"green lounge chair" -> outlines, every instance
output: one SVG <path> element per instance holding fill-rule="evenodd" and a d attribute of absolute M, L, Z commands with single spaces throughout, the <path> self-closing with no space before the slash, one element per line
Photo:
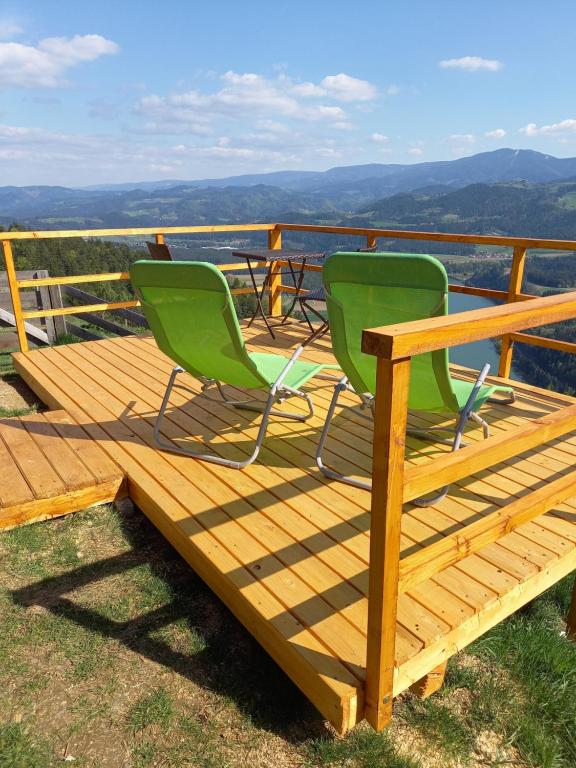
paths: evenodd
<path fill-rule="evenodd" d="M 348 253 L 338 252 L 328 258 L 322 271 L 334 354 L 345 375 L 336 386 L 317 451 L 317 465 L 326 476 L 369 490 L 370 484 L 337 472 L 324 465 L 322 454 L 339 396 L 346 389 L 352 390 L 360 397 L 363 407 L 373 411 L 376 385 L 376 358 L 361 351 L 362 329 L 444 315 L 448 312 L 448 279 L 443 265 L 434 257 L 418 254 L 378 253 Z M 476 412 L 498 391 L 508 395 L 499 402 L 513 402 L 514 394 L 511 388 L 503 386 L 487 386 L 483 384 L 490 367 L 487 363 L 474 383 L 452 378 L 449 369 L 448 349 L 414 356 L 411 366 L 408 406 L 413 411 L 454 414 L 456 421 L 454 436 L 448 440 L 454 451 L 461 447 L 464 428 L 470 418 L 483 426 L 484 437 L 488 437 L 488 425 Z M 414 503 L 424 506 L 440 501 L 447 493 L 447 486 L 431 497 L 416 499 Z M 409 433 L 423 439 L 437 439 L 432 431 L 408 429 Z"/>
<path fill-rule="evenodd" d="M 160 349 L 178 364 L 172 371 L 155 425 L 154 437 L 161 448 L 211 462 L 239 469 L 251 464 L 258 455 L 271 414 L 303 422 L 313 414 L 313 406 L 309 395 L 299 389 L 324 369 L 338 367 L 297 360 L 303 348 L 299 346 L 290 358 L 274 354 L 250 353 L 246 350 L 227 282 L 220 271 L 213 265 L 203 262 L 163 262 L 147 260 L 135 262 L 130 269 L 131 281 L 141 301 L 145 315 Z M 245 461 L 234 461 L 211 454 L 199 454 L 169 442 L 162 437 L 161 425 L 177 375 L 186 370 L 201 381 L 203 393 L 212 386 L 216 386 L 224 402 L 239 408 L 262 411 L 263 415 L 253 452 Z M 227 396 L 221 384 L 240 388 L 265 390 L 269 393 L 265 405 L 253 399 L 238 401 Z M 292 397 L 303 398 L 307 404 L 309 413 L 284 413 L 273 409 L 274 404 Z"/>

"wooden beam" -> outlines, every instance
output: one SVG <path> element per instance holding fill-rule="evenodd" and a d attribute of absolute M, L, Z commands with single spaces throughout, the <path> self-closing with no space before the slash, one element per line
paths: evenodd
<path fill-rule="evenodd" d="M 45 344 L 49 343 L 48 335 L 41 329 L 26 321 L 24 324 L 26 336 Z M 0 324 L 15 327 L 16 323 L 14 315 L 6 310 L 0 308 Z"/>
<path fill-rule="evenodd" d="M 397 605 L 405 443 L 410 365 L 410 359 L 392 362 L 380 358 L 377 363 L 376 406 L 374 425 L 372 498 L 371 513 L 366 684 L 365 717 L 378 732 L 387 726 L 392 716 L 393 687 L 395 658 L 395 641 L 397 625 Z"/>
<path fill-rule="evenodd" d="M 163 233 L 156 233 L 155 238 L 155 240 L 156 244 L 163 245 L 165 244 L 165 238 Z"/>
<path fill-rule="evenodd" d="M 456 243 L 476 245 L 490 245 L 502 247 L 521 247 L 527 249 L 546 249 L 566 251 L 576 251 L 576 241 L 547 239 L 460 234 L 423 231 L 393 230 L 367 227 L 350 227 L 285 223 L 262 223 L 258 224 L 207 225 L 167 227 L 163 228 L 163 235 L 177 234 L 264 231 L 283 231 L 316 232 L 341 235 L 354 235 L 363 237 Z M 18 231 L 1 233 L 4 240 L 69 238 L 80 237 L 132 236 L 159 235 L 157 227 L 136 228 Z"/>
<path fill-rule="evenodd" d="M 546 337 L 523 333 L 515 333 L 510 334 L 511 340 L 530 345 L 546 348 L 571 354 L 576 354 L 576 343 L 568 342 Z"/>
<path fill-rule="evenodd" d="M 543 249 L 576 251 L 576 241 L 513 237 L 507 237 L 421 231 L 393 230 L 364 227 L 351 227 L 282 223 L 273 225 L 283 231 L 316 232 L 344 235 L 373 236 L 379 238 L 416 240 L 421 241 L 444 242 L 514 247 L 518 246 L 528 249 Z"/>
<path fill-rule="evenodd" d="M 269 314 L 274 317 L 278 317 L 282 315 L 282 301 L 281 278 L 281 268 L 280 263 L 276 262 L 271 265 L 271 274 L 269 300 Z M 282 248 L 282 234 L 281 230 L 273 229 L 268 232 L 268 249 L 277 250 Z"/>
<path fill-rule="evenodd" d="M 81 326 L 74 324 L 76 323 L 67 322 L 67 332 L 76 337 L 88 341 L 101 340 L 106 337 L 92 332 Z"/>
<path fill-rule="evenodd" d="M 481 340 L 513 332 L 558 322 L 576 317 L 576 290 L 568 293 L 536 298 L 530 301 L 491 307 L 432 318 L 401 323 L 363 331 L 362 350 L 366 353 L 397 360 L 423 353 Z"/>
<path fill-rule="evenodd" d="M 38 499 L 0 509 L 0 530 L 8 529 L 22 524 L 41 521 L 79 511 L 91 506 L 111 502 L 127 494 L 126 481 L 120 476 L 116 479 L 76 490 L 68 491 L 64 494 L 55 497 Z"/>
<path fill-rule="evenodd" d="M 123 337 L 136 335 L 134 331 L 90 312 L 79 311 L 74 316 L 89 323 L 101 329 Z"/>
<path fill-rule="evenodd" d="M 526 253 L 526 247 L 516 246 L 513 251 L 513 255 L 512 266 L 509 281 L 508 297 L 507 302 L 515 302 L 517 296 L 521 291 L 525 267 Z M 502 339 L 501 345 L 499 367 L 499 376 L 505 378 L 509 378 L 512 364 L 513 344 L 514 343 L 510 334 L 506 334 Z"/>
<path fill-rule="evenodd" d="M 455 284 L 450 283 L 449 288 L 450 292 L 484 297 L 503 302 L 507 302 L 508 298 L 508 292 L 506 291 L 491 289 L 480 287 Z M 516 301 L 523 301 L 537 298 L 537 296 L 531 294 L 521 293 L 516 296 Z"/>
<path fill-rule="evenodd" d="M 62 292 L 60 285 L 52 285 L 47 287 L 50 299 L 50 305 L 53 307 L 63 307 Z M 67 320 L 63 317 L 53 317 L 52 321 L 56 338 L 65 335 L 67 332 Z"/>
<path fill-rule="evenodd" d="M 447 665 L 447 661 L 444 661 L 411 686 L 410 689 L 416 696 L 422 699 L 425 699 L 440 689 L 443 684 L 445 677 Z"/>
<path fill-rule="evenodd" d="M 26 331 L 25 324 L 19 292 L 12 249 L 12 245 L 9 239 L 3 239 L 2 245 L 7 278 L 13 310 L 14 319 L 20 351 L 25 352 L 29 349 Z"/>
<path fill-rule="evenodd" d="M 576 429 L 576 404 L 547 414 L 518 428 L 495 435 L 454 452 L 445 455 L 428 464 L 407 467 L 404 479 L 404 501 L 407 502 L 501 462 L 519 455 Z"/>
<path fill-rule="evenodd" d="M 69 285 L 93 282 L 98 282 L 122 280 L 130 280 L 129 272 L 116 272 L 114 273 L 106 273 L 55 277 L 34 279 L 19 280 L 17 284 L 19 288 L 36 288 L 40 286 Z"/>
<path fill-rule="evenodd" d="M 92 312 L 125 308 L 140 306 L 140 302 L 135 300 L 128 300 L 130 301 L 115 302 L 66 307 L 62 308 L 49 310 L 27 311 L 22 313 L 22 316 L 27 319 L 39 317 L 49 317 L 65 315 L 73 315 L 83 311 Z"/>
<path fill-rule="evenodd" d="M 84 229 L 70 230 L 60 230 L 18 231 L 2 233 L 2 240 L 54 239 L 61 238 L 103 237 L 114 236 L 129 236 L 154 235 L 158 233 L 157 227 L 143 227 L 139 228 Z M 167 227 L 163 229 L 163 235 L 176 234 L 235 232 L 269 231 L 273 229 L 278 225 L 269 223 L 254 224 L 210 225 Z"/>
<path fill-rule="evenodd" d="M 399 591 L 404 593 L 439 572 L 497 540 L 524 524 L 545 513 L 558 504 L 562 503 L 576 492 L 576 470 L 575 470 L 519 498 L 481 519 L 402 559 L 399 568 L 400 580 Z"/>

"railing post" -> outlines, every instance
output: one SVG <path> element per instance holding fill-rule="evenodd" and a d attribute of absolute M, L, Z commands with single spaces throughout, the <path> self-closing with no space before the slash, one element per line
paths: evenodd
<path fill-rule="evenodd" d="M 277 317 L 282 315 L 282 292 L 280 287 L 281 283 L 281 266 L 277 263 L 272 264 L 269 300 L 269 315 Z M 279 229 L 268 230 L 268 249 L 278 250 L 282 248 L 282 231 Z"/>
<path fill-rule="evenodd" d="M 526 248 L 521 246 L 515 246 L 513 250 L 513 257 L 508 290 L 508 303 L 513 302 L 517 300 L 517 295 L 521 292 L 525 266 Z M 505 378 L 509 378 L 511 370 L 513 347 L 514 343 L 510 334 L 505 334 L 501 340 L 501 349 L 498 375 Z"/>
<path fill-rule="evenodd" d="M 375 235 L 369 234 L 366 239 L 366 248 L 369 249 L 375 248 L 377 244 L 377 239 Z"/>
<path fill-rule="evenodd" d="M 157 244 L 162 245 L 166 244 L 165 243 L 165 237 L 163 233 L 157 233 L 155 236 L 155 240 Z"/>
<path fill-rule="evenodd" d="M 405 444 L 410 368 L 410 358 L 392 360 L 377 358 L 376 407 L 374 426 L 370 550 L 365 717 L 378 732 L 389 723 L 392 713 L 400 549 Z"/>
<path fill-rule="evenodd" d="M 16 328 L 20 351 L 25 352 L 29 349 L 25 328 L 25 322 L 22 313 L 22 309 L 13 256 L 12 248 L 10 240 L 3 240 L 2 242 L 4 259 L 6 270 Z"/>

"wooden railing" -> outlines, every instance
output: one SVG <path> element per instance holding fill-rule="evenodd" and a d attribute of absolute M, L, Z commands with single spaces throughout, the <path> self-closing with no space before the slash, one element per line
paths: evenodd
<path fill-rule="evenodd" d="M 485 297 L 497 301 L 512 303 L 534 299 L 532 295 L 520 292 L 528 248 L 567 251 L 576 251 L 576 241 L 475 235 L 349 227 L 272 223 L 261 224 L 119 229 L 100 229 L 53 231 L 17 231 L 0 233 L 20 349 L 25 352 L 28 348 L 25 321 L 34 318 L 73 314 L 74 308 L 62 308 L 50 310 L 23 311 L 19 293 L 21 289 L 53 285 L 65 285 L 130 279 L 127 272 L 47 278 L 43 280 L 17 280 L 11 242 L 19 240 L 87 237 L 152 236 L 159 243 L 164 243 L 167 235 L 266 232 L 269 248 L 275 249 L 282 248 L 282 232 L 309 232 L 363 238 L 365 247 L 374 247 L 379 241 L 408 240 L 503 247 L 512 249 L 512 263 L 508 291 L 452 284 L 449 289 L 453 292 Z M 530 334 L 497 332 L 502 338 L 499 369 L 499 375 L 506 378 L 510 375 L 514 341 L 569 352 L 576 352 L 576 345 Z M 272 315 L 281 315 L 282 294 L 294 292 L 292 287 L 281 284 L 280 271 L 282 263 L 275 264 L 269 293 L 270 311 Z M 85 313 L 138 306 L 138 301 L 104 302 L 83 307 Z M 239 272 L 247 268 L 243 263 L 219 265 L 220 270 Z M 250 294 L 251 288 L 234 289 L 235 294 Z M 312 264 L 305 266 L 308 271 L 319 271 L 321 267 Z"/>
<path fill-rule="evenodd" d="M 451 284 L 450 291 L 484 297 L 508 303 L 530 300 L 533 296 L 521 292 L 527 249 L 539 249 L 576 251 L 576 241 L 457 234 L 364 228 L 274 223 L 259 224 L 155 228 L 27 231 L 4 232 L 0 234 L 20 349 L 25 352 L 28 348 L 25 323 L 29 319 L 75 313 L 76 309 L 69 307 L 47 310 L 23 311 L 19 293 L 21 289 L 53 285 L 63 285 L 122 280 L 128 280 L 130 276 L 126 272 L 46 278 L 42 280 L 17 280 L 11 242 L 18 240 L 86 237 L 153 236 L 158 243 L 164 243 L 166 235 L 267 232 L 268 248 L 277 249 L 282 247 L 282 232 L 306 232 L 359 237 L 364 238 L 366 247 L 373 247 L 381 240 L 397 239 L 505 247 L 512 248 L 512 263 L 508 291 Z M 510 376 L 514 341 L 568 352 L 576 352 L 576 345 L 530 334 L 502 333 L 502 329 L 495 329 L 495 335 L 502 337 L 499 369 L 499 375 L 506 378 Z M 294 292 L 292 287 L 281 284 L 280 271 L 283 264 L 277 263 L 274 268 L 269 294 L 270 314 L 277 316 L 281 314 L 282 294 Z M 84 306 L 82 311 L 91 312 L 137 307 L 139 302 L 133 301 L 105 302 Z M 239 272 L 248 267 L 241 263 L 218 265 L 221 270 Z M 234 294 L 250 294 L 252 288 L 234 289 Z M 305 266 L 308 271 L 319 271 L 321 267 L 312 264 Z"/>
<path fill-rule="evenodd" d="M 405 445 L 411 358 L 416 355 L 485 339 L 504 334 L 512 340 L 523 336 L 519 331 L 576 318 L 576 291 L 515 304 L 491 307 L 430 319 L 404 323 L 363 331 L 363 352 L 378 356 L 373 460 L 366 694 L 366 717 L 379 731 L 391 718 L 396 626 L 397 596 L 562 502 L 576 493 L 576 469 L 454 533 L 448 535 L 413 554 L 400 558 L 401 515 L 404 503 L 534 448 L 576 429 L 576 404 L 566 407 L 507 433 L 504 441 L 497 435 L 418 467 L 405 467 Z"/>

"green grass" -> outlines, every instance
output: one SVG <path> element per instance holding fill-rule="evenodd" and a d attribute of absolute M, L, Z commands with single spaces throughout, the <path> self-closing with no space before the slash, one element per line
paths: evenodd
<path fill-rule="evenodd" d="M 129 714 L 128 721 L 131 729 L 135 732 L 143 730 L 147 726 L 153 724 L 157 724 L 166 729 L 175 714 L 174 706 L 168 693 L 162 688 L 160 688 L 143 697 L 134 705 Z"/>
<path fill-rule="evenodd" d="M 0 378 L 2 378 L 11 375 L 15 375 L 15 370 L 13 366 L 12 355 L 12 351 L 1 350 L 0 353 Z"/>
<path fill-rule="evenodd" d="M 346 740 L 339 740 L 325 737 L 311 741 L 307 747 L 308 766 L 324 766 L 335 767 L 346 766 L 350 768 L 419 768 L 420 763 L 413 759 L 399 755 L 387 732 L 379 734 L 369 730 L 357 728 Z"/>
<path fill-rule="evenodd" d="M 15 723 L 0 725 L 0 767 L 5 768 L 49 768 L 52 764 L 50 751 L 45 741 L 36 739 L 22 725 Z"/>
<path fill-rule="evenodd" d="M 152 527 L 138 513 L 121 517 L 109 506 L 57 520 L 19 528 L 0 535 L 0 767 L 6 768 L 41 768 L 62 763 L 62 754 L 70 754 L 81 768 L 114 768 L 128 761 L 135 768 L 166 766 L 177 768 L 238 768 L 245 765 L 344 768 L 456 768 L 512 765 L 516 768 L 573 768 L 576 763 L 576 650 L 561 633 L 569 602 L 572 578 L 566 579 L 450 661 L 444 688 L 424 702 L 406 693 L 396 703 L 392 727 L 379 735 L 363 724 L 343 740 L 334 735 L 314 709 Z"/>
<path fill-rule="evenodd" d="M 451 757 L 465 760 L 472 750 L 477 734 L 486 731 L 501 733 L 503 743 L 513 746 L 529 766 L 541 766 L 545 768 L 573 768 L 576 764 L 576 648 L 563 634 L 564 618 L 568 611 L 573 577 L 569 577 L 552 588 L 544 595 L 496 627 L 472 645 L 465 656 L 458 656 L 450 661 L 445 684 L 438 694 L 424 701 L 408 699 L 397 708 L 397 715 L 418 730 Z M 453 704 L 458 692 L 468 694 L 465 708 L 455 710 Z M 477 663 L 478 667 L 465 666 L 471 658 Z"/>

